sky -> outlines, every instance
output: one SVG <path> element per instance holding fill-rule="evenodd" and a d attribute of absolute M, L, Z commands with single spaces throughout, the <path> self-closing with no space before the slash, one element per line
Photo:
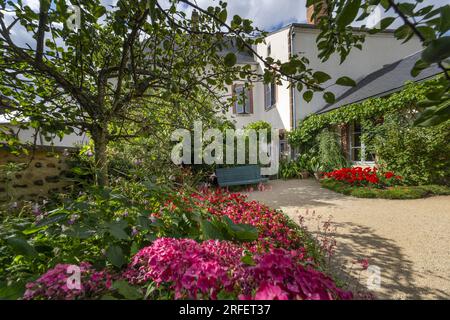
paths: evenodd
<path fill-rule="evenodd" d="M 306 0 L 225 0 L 228 4 L 228 15 L 230 18 L 237 14 L 244 18 L 252 20 L 256 26 L 263 30 L 272 31 L 294 22 L 302 23 L 306 22 Z M 450 4 L 450 0 L 424 0 L 420 7 L 430 5 L 442 6 L 446 3 Z M 205 8 L 211 5 L 218 5 L 219 0 L 190 0 L 196 2 L 199 6 Z M 38 10 L 39 6 L 39 0 L 23 0 L 24 3 L 29 5 L 34 10 Z M 117 0 L 102 0 L 103 3 L 108 4 L 114 3 Z M 398 2 L 415 2 L 415 0 L 401 0 Z M 160 4 L 166 2 L 166 0 L 159 0 Z M 192 10 L 188 8 L 187 11 L 189 12 Z"/>

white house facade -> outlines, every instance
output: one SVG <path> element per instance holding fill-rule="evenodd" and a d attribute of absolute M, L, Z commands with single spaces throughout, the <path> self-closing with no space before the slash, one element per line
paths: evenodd
<path fill-rule="evenodd" d="M 270 55 L 273 59 L 287 62 L 292 54 L 305 55 L 310 61 L 309 67 L 316 71 L 324 71 L 332 77 L 324 86 L 334 83 L 338 77 L 348 76 L 357 82 L 369 74 L 385 66 L 421 50 L 422 46 L 418 39 L 412 39 L 404 44 L 395 38 L 393 32 L 389 30 L 373 35 L 367 34 L 362 50 L 356 49 L 352 50 L 344 63 L 340 64 L 340 57 L 336 54 L 324 63 L 319 60 L 316 38 L 320 31 L 314 24 L 301 24 L 295 23 L 271 33 L 265 38 L 265 44 L 260 44 L 255 48 L 258 54 L 265 58 Z M 251 91 L 247 92 L 249 106 L 243 107 L 237 102 L 235 106 L 226 113 L 227 117 L 234 122 L 237 128 L 241 128 L 253 122 L 262 120 L 271 124 L 273 128 L 290 131 L 298 126 L 299 121 L 323 108 L 326 104 L 319 92 L 308 104 L 302 97 L 303 93 L 293 88 L 289 88 L 288 81 L 283 81 L 281 85 L 265 85 L 259 82 L 253 84 Z M 349 88 L 335 85 L 329 88 L 337 97 Z M 253 58 L 258 69 L 262 74 L 264 67 L 263 62 Z M 229 94 L 242 90 L 239 85 L 229 87 Z"/>

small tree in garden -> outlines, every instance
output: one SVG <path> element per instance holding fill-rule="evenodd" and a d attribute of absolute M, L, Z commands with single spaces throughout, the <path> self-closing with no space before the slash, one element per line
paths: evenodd
<path fill-rule="evenodd" d="M 426 5 L 426 1 L 418 0 L 414 3 L 391 0 L 307 0 L 307 6 L 314 6 L 313 18 L 317 19 L 321 32 L 316 40 L 319 51 L 319 57 L 325 62 L 333 53 L 339 53 L 342 62 L 346 59 L 352 48 L 362 49 L 364 38 L 364 34 L 354 32 L 350 26 L 354 22 L 364 21 L 373 11 L 378 6 L 391 14 L 379 21 L 378 26 L 367 29 L 363 25 L 362 30 L 366 29 L 369 34 L 375 34 L 384 30 L 390 26 L 396 21 L 402 23 L 394 32 L 395 37 L 400 41 L 406 42 L 416 36 L 421 41 L 424 47 L 421 58 L 411 71 L 411 75 L 415 77 L 424 69 L 435 63 L 441 68 L 444 75 L 439 86 L 430 87 L 426 99 L 417 105 L 424 111 L 416 121 L 416 125 L 428 126 L 438 124 L 450 120 L 450 68 L 448 64 L 450 55 L 450 37 L 447 33 L 450 29 L 450 4 L 443 2 L 441 6 Z"/>
<path fill-rule="evenodd" d="M 171 106 L 173 113 L 183 112 L 179 102 L 185 100 L 204 108 L 210 108 L 200 97 L 207 96 L 208 100 L 224 105 L 223 92 L 234 80 L 241 79 L 270 82 L 284 78 L 301 87 L 305 86 L 313 91 L 321 91 L 320 83 L 329 78 L 307 68 L 307 59 L 298 56 L 285 63 L 271 59 L 264 60 L 265 74 L 258 77 L 249 65 L 236 65 L 235 53 L 220 54 L 231 42 L 238 51 L 249 51 L 256 54 L 252 46 L 262 41 L 261 32 L 253 27 L 251 21 L 235 15 L 228 24 L 226 3 L 220 1 L 216 7 L 201 8 L 189 1 L 173 0 L 165 8 L 157 0 L 119 0 L 115 7 L 107 7 L 99 1 L 77 0 L 72 11 L 65 0 L 41 0 L 38 13 L 22 2 L 0 0 L 0 106 L 14 124 L 33 128 L 44 133 L 55 133 L 60 136 L 72 132 L 75 128 L 89 132 L 94 142 L 98 184 L 106 185 L 108 181 L 106 150 L 109 142 L 149 134 L 156 129 L 148 125 L 153 117 L 162 117 L 157 108 L 158 102 Z M 4 128 L 0 133 L 2 140 L 7 140 L 12 146 L 17 140 Z M 180 5 L 194 7 L 198 12 L 189 20 Z M 30 36 L 20 38 L 18 34 Z"/>

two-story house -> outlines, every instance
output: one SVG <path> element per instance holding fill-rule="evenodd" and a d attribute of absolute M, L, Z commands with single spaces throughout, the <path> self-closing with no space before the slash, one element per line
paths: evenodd
<path fill-rule="evenodd" d="M 344 63 L 340 64 L 340 57 L 336 54 L 324 63 L 318 57 L 318 51 L 316 40 L 320 30 L 314 23 L 311 17 L 312 10 L 308 10 L 307 23 L 294 23 L 268 34 L 265 40 L 265 44 L 260 44 L 255 48 L 258 54 L 264 57 L 269 57 L 286 63 L 293 54 L 306 56 L 310 62 L 309 67 L 316 71 L 324 71 L 332 77 L 326 85 L 334 83 L 338 77 L 348 76 L 357 82 L 376 70 L 421 50 L 422 46 L 419 39 L 412 39 L 404 44 L 395 38 L 393 30 L 387 30 L 373 35 L 367 34 L 362 50 L 356 49 L 352 50 Z M 250 98 L 245 100 L 245 105 L 239 102 L 227 112 L 227 117 L 235 122 L 237 128 L 241 128 L 253 122 L 261 120 L 268 122 L 275 128 L 284 131 L 290 131 L 296 128 L 300 120 L 311 114 L 320 110 L 327 104 L 323 99 L 321 94 L 316 94 L 311 102 L 307 102 L 302 98 L 303 92 L 298 91 L 293 85 L 290 89 L 288 81 L 283 81 L 282 85 L 266 85 L 261 82 L 253 84 L 252 88 L 245 94 Z M 263 72 L 264 67 L 263 62 L 250 55 L 246 56 L 242 54 L 238 57 L 238 63 L 247 64 L 254 64 L 259 71 Z M 349 88 L 335 85 L 328 89 L 338 97 Z M 234 92 L 238 94 L 245 88 L 238 84 L 229 87 L 229 95 Z M 286 150 L 286 142 L 282 140 L 281 150 Z"/>

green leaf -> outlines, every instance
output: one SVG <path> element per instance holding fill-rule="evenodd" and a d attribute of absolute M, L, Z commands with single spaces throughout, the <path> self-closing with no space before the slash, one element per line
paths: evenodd
<path fill-rule="evenodd" d="M 347 0 L 342 10 L 338 15 L 336 19 L 336 23 L 339 29 L 343 29 L 348 25 L 354 21 L 358 13 L 361 4 L 361 0 Z"/>
<path fill-rule="evenodd" d="M 35 226 L 39 228 L 59 222 L 66 219 L 68 215 L 64 214 L 56 214 L 58 215 L 51 216 L 47 218 L 45 218 L 36 223 Z"/>
<path fill-rule="evenodd" d="M 335 99 L 335 95 L 331 92 L 325 92 L 323 95 L 324 100 L 328 103 L 334 103 Z"/>
<path fill-rule="evenodd" d="M 313 77 L 319 83 L 323 83 L 327 81 L 332 78 L 327 74 L 327 73 L 319 71 L 315 71 L 317 72 L 314 72 Z"/>
<path fill-rule="evenodd" d="M 137 253 L 138 253 L 138 252 L 140 248 L 138 242 L 134 241 L 131 246 L 130 249 L 130 255 L 133 256 Z"/>
<path fill-rule="evenodd" d="M 68 236 L 79 239 L 87 239 L 96 234 L 97 232 L 96 230 L 92 230 L 85 226 L 78 226 L 76 225 L 72 227 L 65 232 Z"/>
<path fill-rule="evenodd" d="M 106 256 L 108 261 L 115 266 L 119 268 L 123 266 L 126 262 L 125 257 L 121 248 L 117 246 L 112 245 L 107 248 L 106 252 Z"/>
<path fill-rule="evenodd" d="M 380 29 L 383 30 L 387 28 L 394 22 L 396 18 L 394 17 L 385 17 L 387 18 L 383 18 L 380 22 Z"/>
<path fill-rule="evenodd" d="M 405 24 L 401 26 L 395 30 L 394 35 L 399 40 L 407 38 L 411 33 L 412 35 L 412 31 L 409 26 Z"/>
<path fill-rule="evenodd" d="M 303 98 L 306 102 L 310 102 L 312 100 L 313 96 L 313 92 L 310 90 L 306 91 L 303 94 Z"/>
<path fill-rule="evenodd" d="M 416 6 L 416 4 L 412 3 L 403 2 L 398 4 L 398 8 L 404 13 L 409 16 L 415 15 L 414 14 L 414 10 Z"/>
<path fill-rule="evenodd" d="M 427 41 L 434 40 L 436 37 L 436 33 L 434 29 L 428 26 L 419 26 L 415 28 L 419 31 L 426 40 Z"/>
<path fill-rule="evenodd" d="M 258 239 L 258 232 L 257 230 L 254 226 L 246 224 L 236 224 L 232 222 L 232 221 L 229 217 L 225 216 L 224 219 L 227 224 L 231 230 L 234 240 L 242 241 L 246 242 L 247 241 L 253 241 Z"/>
<path fill-rule="evenodd" d="M 224 58 L 224 62 L 227 67 L 233 67 L 236 63 L 237 62 L 237 58 L 235 54 L 230 52 Z"/>
<path fill-rule="evenodd" d="M 203 219 L 200 223 L 202 233 L 205 240 L 213 239 L 222 240 L 226 240 L 226 239 L 221 231 L 214 224 L 209 221 Z"/>
<path fill-rule="evenodd" d="M 21 255 L 28 256 L 32 256 L 32 257 L 37 255 L 37 251 L 24 239 L 16 237 L 12 237 L 7 239 L 7 243 L 13 248 L 15 252 Z"/>
<path fill-rule="evenodd" d="M 442 34 L 446 33 L 449 29 L 450 31 L 450 6 L 448 3 L 448 5 L 441 7 L 441 11 L 440 22 L 438 29 Z"/>
<path fill-rule="evenodd" d="M 429 64 L 420 59 L 418 60 L 417 60 L 412 70 L 411 71 L 411 75 L 414 77 L 418 76 L 422 70 L 423 70 L 429 67 Z"/>
<path fill-rule="evenodd" d="M 442 103 L 437 105 L 426 108 L 424 112 L 421 113 L 419 117 L 414 123 L 415 126 L 419 126 L 424 127 L 434 126 L 445 122 L 450 119 L 450 100 L 447 100 Z"/>
<path fill-rule="evenodd" d="M 450 36 L 445 36 L 432 41 L 431 41 L 427 47 L 422 53 L 422 60 L 428 63 L 436 63 L 442 61 L 450 56 Z"/>
<path fill-rule="evenodd" d="M 256 264 L 252 256 L 253 255 L 247 254 L 245 255 L 241 258 L 241 261 L 245 264 L 250 266 L 254 266 Z"/>
<path fill-rule="evenodd" d="M 368 30 L 369 34 L 374 34 L 386 29 L 388 27 L 394 22 L 396 18 L 394 17 L 386 17 L 380 21 L 380 28 L 372 29 Z"/>
<path fill-rule="evenodd" d="M 344 77 L 341 77 L 336 80 L 336 84 L 338 85 L 345 86 L 349 86 L 351 87 L 356 86 L 356 82 L 354 80 L 347 76 L 342 76 Z"/>
<path fill-rule="evenodd" d="M 297 69 L 296 68 L 295 64 L 290 62 L 286 62 L 288 63 L 283 63 L 280 68 L 280 70 L 283 74 L 290 75 L 295 74 Z"/>
<path fill-rule="evenodd" d="M 125 225 L 123 222 L 125 221 L 118 221 L 120 222 L 116 222 L 108 223 L 106 224 L 108 228 L 109 233 L 115 238 L 119 240 L 127 240 L 129 237 L 127 233 L 124 230 L 126 226 L 126 222 Z"/>
<path fill-rule="evenodd" d="M 0 284 L 0 300 L 16 300 L 23 297 L 23 295 L 25 291 L 25 286 L 26 282 L 25 281 L 15 282 L 9 285 L 5 282 L 1 281 Z"/>
<path fill-rule="evenodd" d="M 123 280 L 118 280 L 113 282 L 112 287 L 112 288 L 117 290 L 119 294 L 128 300 L 140 300 L 144 297 L 143 296 L 142 292 L 137 288 L 130 285 L 127 281 Z"/>
<path fill-rule="evenodd" d="M 118 300 L 118 299 L 109 294 L 107 294 L 103 296 L 99 299 L 102 300 Z"/>

